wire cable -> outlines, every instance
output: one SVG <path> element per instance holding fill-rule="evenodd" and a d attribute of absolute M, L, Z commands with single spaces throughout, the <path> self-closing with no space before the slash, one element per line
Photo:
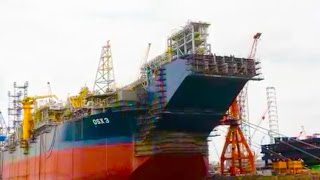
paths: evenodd
<path fill-rule="evenodd" d="M 289 158 L 284 156 L 281 154 L 271 150 L 265 147 L 260 144 L 255 142 L 256 141 L 250 141 L 255 144 L 250 144 L 254 146 L 255 146 L 255 147 L 260 149 L 264 149 L 277 156 L 282 157 L 285 159 L 289 159 Z M 222 131 L 225 133 L 226 133 L 226 131 L 220 128 L 218 129 Z"/>
<path fill-rule="evenodd" d="M 284 137 L 286 137 L 290 140 L 293 140 L 301 143 L 315 148 L 320 149 L 320 147 L 313 144 L 308 143 L 304 141 L 299 140 L 291 137 L 289 137 L 283 134 L 272 131 L 257 125 L 247 122 L 243 121 L 243 123 L 245 123 L 253 128 L 259 128 L 265 130 L 269 132 L 271 132 L 275 133 Z M 251 126 L 256 126 L 254 127 Z"/>
<path fill-rule="evenodd" d="M 294 146 L 286 142 L 282 141 L 280 141 L 281 143 L 286 144 L 286 145 L 291 147 L 308 155 L 316 159 L 320 160 L 320 157 L 314 155 L 308 152 Z"/>
<path fill-rule="evenodd" d="M 280 141 L 280 142 L 289 146 L 292 148 L 293 148 L 301 152 L 314 158 L 320 160 L 320 157 L 314 155 L 306 151 L 305 151 L 302 149 L 290 144 L 283 141 Z M 254 125 L 254 126 L 255 126 L 262 129 L 267 130 L 267 129 Z M 266 135 L 268 135 L 268 134 L 261 131 L 261 130 L 257 130 L 259 131 Z M 253 124 L 245 122 L 248 124 L 248 125 L 252 127 L 251 125 L 253 125 Z M 320 149 L 320 147 L 316 146 L 316 147 Z M 306 144 L 310 145 L 309 143 Z"/>
<path fill-rule="evenodd" d="M 287 160 L 288 159 L 290 158 L 284 156 L 284 155 L 281 154 L 271 150 L 258 144 L 259 143 L 255 143 L 250 145 L 256 146 L 255 147 L 260 149 L 264 149 L 270 152 L 270 153 L 280 157 L 282 157 Z M 254 145 L 257 144 L 259 145 Z"/>

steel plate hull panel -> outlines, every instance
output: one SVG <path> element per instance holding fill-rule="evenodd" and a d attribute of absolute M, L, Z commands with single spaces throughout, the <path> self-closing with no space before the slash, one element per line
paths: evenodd
<path fill-rule="evenodd" d="M 208 164 L 207 157 L 200 154 L 179 154 L 157 155 L 150 157 L 135 157 L 133 153 L 133 144 L 120 144 L 116 145 L 103 145 L 73 148 L 73 149 L 56 150 L 51 153 L 50 156 L 43 154 L 40 156 L 29 157 L 22 160 L 11 163 L 6 163 L 4 169 L 3 180 L 16 179 L 44 179 L 48 180 L 63 179 L 149 179 L 182 179 L 195 179 L 193 180 L 204 178 L 207 174 L 207 170 Z"/>
<path fill-rule="evenodd" d="M 81 179 L 96 178 L 100 179 L 109 178 L 116 178 L 127 179 L 134 169 L 133 156 L 133 144 L 129 144 L 107 145 L 102 145 L 83 147 L 79 147 L 71 149 L 57 150 L 53 151 L 49 156 L 44 154 L 40 156 L 29 157 L 12 163 L 8 163 L 4 164 L 3 179 L 7 180 L 18 177 L 24 179 Z"/>
<path fill-rule="evenodd" d="M 161 154 L 163 155 L 158 155 L 151 157 L 148 161 L 143 164 L 132 174 L 131 179 L 138 180 L 144 179 L 161 180 L 173 180 L 177 179 L 190 180 L 199 180 L 203 179 L 207 177 L 208 167 L 208 163 L 207 156 L 203 156 L 202 154 Z"/>

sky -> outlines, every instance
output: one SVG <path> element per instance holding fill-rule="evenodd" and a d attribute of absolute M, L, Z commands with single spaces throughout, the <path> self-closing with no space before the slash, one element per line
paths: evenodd
<path fill-rule="evenodd" d="M 308 135 L 320 131 L 320 114 L 318 103 L 320 99 L 320 87 L 318 78 L 320 77 L 320 63 L 317 59 L 320 55 L 320 27 L 319 23 L 320 15 L 320 1 L 314 0 L 267 0 L 263 1 L 251 0 L 226 0 L 222 1 L 212 0 L 185 0 L 181 1 L 163 0 L 119 0 L 115 1 L 103 0 L 49 0 L 0 0 L 0 108 L 6 120 L 8 101 L 7 92 L 12 89 L 13 81 L 22 84 L 29 80 L 29 95 L 35 95 L 48 94 L 47 82 L 51 83 L 52 92 L 62 99 L 71 94 L 76 94 L 82 86 L 86 85 L 92 88 L 102 46 L 110 39 L 111 45 L 117 86 L 122 86 L 131 82 L 137 78 L 138 71 L 146 50 L 148 42 L 152 43 L 149 58 L 164 52 L 166 45 L 166 38 L 174 31 L 182 27 L 188 20 L 205 21 L 211 23 L 209 41 L 212 47 L 212 52 L 221 55 L 233 55 L 241 57 L 247 57 L 251 47 L 253 35 L 257 32 L 262 32 L 262 36 L 258 46 L 257 57 L 262 63 L 262 70 L 265 80 L 257 82 L 249 82 L 249 99 L 250 119 L 251 123 L 257 124 L 266 108 L 266 86 L 276 86 L 280 130 L 282 134 L 289 136 L 297 136 L 301 130 L 302 124 Z M 220 128 L 218 132 L 222 135 L 212 139 L 220 154 L 225 128 Z M 266 135 L 257 133 L 253 140 L 259 144 L 268 142 Z M 212 145 L 210 149 L 212 159 L 218 158 Z M 262 126 L 268 127 L 267 120 L 262 122 Z"/>

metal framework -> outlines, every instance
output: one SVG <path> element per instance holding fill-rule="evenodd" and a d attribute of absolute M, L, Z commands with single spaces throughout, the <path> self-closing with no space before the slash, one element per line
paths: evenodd
<path fill-rule="evenodd" d="M 183 28 L 170 36 L 167 40 L 167 51 L 164 53 L 152 59 L 152 60 L 145 64 L 145 67 L 152 69 L 158 69 L 161 65 L 169 62 L 173 59 L 183 56 L 192 54 L 196 54 L 207 55 L 211 54 L 211 47 L 207 40 L 209 35 L 207 31 L 210 24 L 203 22 L 188 22 Z"/>
<path fill-rule="evenodd" d="M 279 137 L 279 130 L 278 117 L 277 104 L 276 95 L 276 91 L 275 87 L 268 87 L 266 88 L 267 96 L 268 113 L 269 127 L 269 132 L 270 142 L 272 145 L 275 141 L 274 138 L 277 137 Z"/>
<path fill-rule="evenodd" d="M 28 92 L 28 83 L 27 81 L 23 84 L 25 85 L 17 85 L 16 81 L 15 83 L 14 81 L 13 88 L 13 95 L 9 90 L 8 95 L 9 99 L 8 116 L 9 118 L 8 127 L 11 127 L 16 130 L 16 129 L 21 123 L 22 110 L 22 106 L 21 102 L 23 98 L 27 96 Z"/>
<path fill-rule="evenodd" d="M 240 125 L 245 137 L 248 141 L 250 145 L 251 143 L 251 131 L 249 126 L 248 125 L 249 122 L 250 124 L 249 116 L 249 112 L 248 95 L 248 83 L 247 83 L 240 93 L 238 97 L 239 108 L 240 110 L 240 115 L 241 125 Z M 247 123 L 243 123 L 243 122 L 247 122 Z"/>
<path fill-rule="evenodd" d="M 227 133 L 225 142 L 221 156 L 221 174 L 225 175 L 229 175 L 233 176 L 241 174 L 254 174 L 255 170 L 254 156 L 240 128 L 239 119 L 240 117 L 238 104 L 235 100 L 231 106 L 229 110 L 230 117 L 227 118 L 223 123 L 223 125 L 229 125 L 228 133 Z"/>
<path fill-rule="evenodd" d="M 114 92 L 115 88 L 115 79 L 113 65 L 111 50 L 110 41 L 108 40 L 106 45 L 102 47 L 101 55 L 97 71 L 93 90 L 95 94 L 104 94 L 112 92 Z"/>
<path fill-rule="evenodd" d="M 249 121 L 249 113 L 248 94 L 248 83 L 247 83 L 240 93 L 238 97 L 239 106 L 240 110 L 240 115 L 241 121 L 246 122 L 248 122 L 248 123 L 241 123 L 241 128 L 249 142 L 250 145 L 251 143 L 251 136 L 250 127 L 248 126 Z M 256 70 L 258 71 L 261 69 L 260 64 L 260 62 L 256 60 L 256 57 L 255 57 L 259 40 L 262 34 L 262 33 L 257 32 L 253 37 L 253 42 L 251 47 L 250 52 L 248 56 L 248 59 L 253 59 L 256 63 Z M 257 72 L 257 74 L 261 75 L 261 72 Z"/>
<path fill-rule="evenodd" d="M 210 25 L 210 24 L 202 22 L 189 22 L 183 29 L 175 33 L 171 36 L 168 39 L 168 47 L 170 48 L 171 52 L 173 58 L 178 57 L 189 54 L 207 54 L 211 53 L 210 45 L 207 42 L 208 34 L 207 30 Z"/>

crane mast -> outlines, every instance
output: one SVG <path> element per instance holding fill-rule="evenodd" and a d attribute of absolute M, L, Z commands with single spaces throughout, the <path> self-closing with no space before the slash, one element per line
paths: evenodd
<path fill-rule="evenodd" d="M 239 94 L 238 99 L 239 106 L 240 110 L 240 115 L 241 121 L 250 122 L 249 119 L 249 113 L 248 94 L 248 82 L 244 87 Z M 258 32 L 253 37 L 253 41 L 248 57 L 248 59 L 256 60 L 255 56 L 256 54 L 258 43 L 262 33 Z M 241 123 L 241 128 L 249 142 L 250 145 L 251 143 L 251 137 L 252 137 L 251 133 L 250 128 L 247 124 L 243 123 Z"/>

